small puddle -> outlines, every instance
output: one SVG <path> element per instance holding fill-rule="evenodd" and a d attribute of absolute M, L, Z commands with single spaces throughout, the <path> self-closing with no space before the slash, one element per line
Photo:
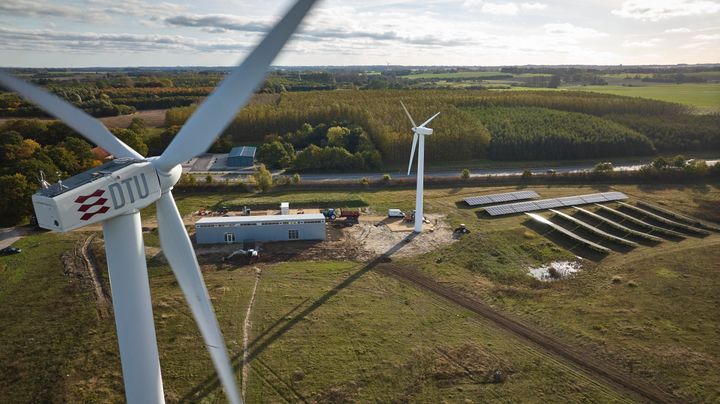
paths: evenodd
<path fill-rule="evenodd" d="M 582 267 L 579 256 L 577 261 L 556 261 L 537 267 L 532 267 L 528 268 L 528 272 L 537 279 L 543 281 L 552 281 L 565 278 L 570 275 L 579 271 Z"/>

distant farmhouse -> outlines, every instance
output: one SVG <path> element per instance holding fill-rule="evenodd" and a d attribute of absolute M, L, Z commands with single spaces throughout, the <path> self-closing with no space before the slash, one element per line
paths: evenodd
<path fill-rule="evenodd" d="M 227 166 L 232 167 L 250 167 L 254 165 L 255 155 L 257 150 L 255 147 L 244 146 L 233 148 L 229 154 L 227 160 Z"/>

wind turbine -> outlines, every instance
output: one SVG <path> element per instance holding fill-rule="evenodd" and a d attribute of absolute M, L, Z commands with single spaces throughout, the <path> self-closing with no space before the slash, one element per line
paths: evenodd
<path fill-rule="evenodd" d="M 132 403 L 163 403 L 164 396 L 141 227 L 140 210 L 155 201 L 161 246 L 192 311 L 229 401 L 234 404 L 242 402 L 226 349 L 192 245 L 171 192 L 181 174 L 180 163 L 206 151 L 247 102 L 264 77 L 269 66 L 317 0 L 298 0 L 281 20 L 239 66 L 233 70 L 193 114 L 161 156 L 146 159 L 110 133 L 99 121 L 67 102 L 40 88 L 0 72 L 0 85 L 16 92 L 62 121 L 89 140 L 115 156 L 115 160 L 64 181 L 63 185 L 40 190 L 32 197 L 39 225 L 50 230 L 67 231 L 95 223 L 102 222 L 127 402 Z"/>
<path fill-rule="evenodd" d="M 425 142 L 425 137 L 432 135 L 433 129 L 425 127 L 441 113 L 439 112 L 434 115 L 418 127 L 402 101 L 400 102 L 412 125 L 412 130 L 414 134 L 408 170 L 408 175 L 410 175 L 416 148 L 418 145 L 418 157 L 416 198 L 415 221 L 414 233 L 421 233 L 424 218 L 423 207 L 424 164 Z"/>

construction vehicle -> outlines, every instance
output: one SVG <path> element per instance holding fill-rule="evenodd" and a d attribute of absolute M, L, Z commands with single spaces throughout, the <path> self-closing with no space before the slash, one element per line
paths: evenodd
<path fill-rule="evenodd" d="M 338 218 L 345 218 L 346 221 L 358 222 L 360 215 L 360 211 L 333 209 L 335 208 L 329 208 L 321 211 L 322 214 L 327 218 L 332 221 Z"/>
<path fill-rule="evenodd" d="M 404 219 L 405 222 L 414 222 L 415 220 L 415 210 L 414 210 L 410 213 L 406 213 Z M 430 223 L 425 216 L 424 218 L 423 216 L 423 223 Z"/>
<path fill-rule="evenodd" d="M 470 233 L 470 232 L 469 228 L 468 230 L 465 224 L 460 224 L 459 227 L 455 228 L 453 233 L 459 235 L 466 234 Z"/>

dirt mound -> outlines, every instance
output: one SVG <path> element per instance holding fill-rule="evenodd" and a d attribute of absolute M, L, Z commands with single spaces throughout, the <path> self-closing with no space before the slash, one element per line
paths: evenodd
<path fill-rule="evenodd" d="M 414 233 L 408 232 L 393 232 L 385 225 L 378 225 L 362 223 L 344 230 L 346 237 L 360 243 L 371 255 L 383 255 L 400 244 L 406 243 L 393 255 L 401 257 L 414 256 L 435 250 L 451 243 L 454 241 L 452 229 L 444 220 L 444 215 L 427 215 L 428 220 L 433 224 L 433 229 L 422 233 L 414 237 L 411 242 L 405 243 L 405 239 Z"/>

